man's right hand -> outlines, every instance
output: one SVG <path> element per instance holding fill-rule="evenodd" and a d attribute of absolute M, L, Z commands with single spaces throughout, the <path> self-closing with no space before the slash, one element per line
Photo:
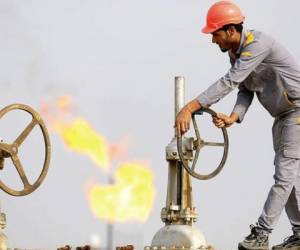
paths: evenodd
<path fill-rule="evenodd" d="M 196 100 L 193 100 L 183 107 L 177 115 L 176 118 L 174 127 L 176 130 L 176 136 L 179 137 L 188 131 L 190 127 L 190 122 L 192 117 L 192 113 L 201 108 L 201 104 L 195 99 Z"/>
<path fill-rule="evenodd" d="M 176 128 L 176 136 L 179 137 L 188 131 L 190 127 L 191 116 L 192 114 L 188 108 L 186 107 L 185 107 L 181 109 L 181 111 L 177 114 L 175 123 L 174 127 Z"/>

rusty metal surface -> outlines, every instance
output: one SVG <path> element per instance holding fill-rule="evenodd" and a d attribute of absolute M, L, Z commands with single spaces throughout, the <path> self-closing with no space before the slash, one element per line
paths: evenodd
<path fill-rule="evenodd" d="M 219 174 L 223 168 L 227 159 L 229 143 L 228 136 L 226 128 L 221 128 L 223 136 L 224 142 L 206 142 L 200 137 L 200 133 L 196 122 L 195 115 L 202 114 L 202 112 L 206 112 L 213 116 L 217 115 L 214 111 L 208 108 L 201 108 L 200 110 L 194 113 L 192 117 L 193 123 L 194 128 L 196 136 L 196 140 L 194 140 L 194 145 L 193 150 L 195 151 L 195 155 L 191 165 L 189 165 L 189 159 L 187 159 L 186 155 L 189 150 L 184 149 L 184 141 L 183 137 L 177 137 L 177 144 L 179 157 L 181 162 L 183 166 L 190 175 L 198 179 L 203 180 L 207 180 L 212 178 Z M 196 164 L 199 156 L 200 150 L 205 146 L 216 146 L 224 148 L 222 157 L 221 161 L 215 170 L 209 174 L 202 174 L 196 171 Z"/>
<path fill-rule="evenodd" d="M 173 224 L 173 225 L 177 224 L 182 225 L 180 224 L 188 225 L 192 225 L 192 223 L 197 221 L 198 215 L 197 211 L 195 207 L 192 208 L 188 207 L 184 209 L 178 209 L 178 212 L 177 212 L 173 209 L 167 210 L 167 208 L 165 206 L 161 211 L 161 218 L 163 222 L 167 225 Z"/>
<path fill-rule="evenodd" d="M 23 190 L 18 191 L 11 188 L 6 185 L 0 180 L 0 188 L 7 193 L 14 196 L 23 196 L 31 193 L 39 187 L 45 178 L 49 168 L 51 152 L 51 148 L 49 136 L 47 129 L 40 115 L 34 110 L 30 107 L 26 105 L 20 104 L 12 104 L 0 110 L 0 117 L 1 119 L 4 115 L 13 110 L 22 110 L 27 112 L 32 116 L 32 120 L 16 139 L 11 144 L 0 142 L 0 169 L 3 169 L 4 165 L 4 158 L 10 157 L 21 179 L 24 186 Z M 31 132 L 37 125 L 41 129 L 45 145 L 45 156 L 42 170 L 38 178 L 33 184 L 29 183 L 28 179 L 23 166 L 18 156 L 18 149 L 26 139 Z"/>
<path fill-rule="evenodd" d="M 65 246 L 57 248 L 57 250 L 71 250 L 71 246 L 69 245 L 65 245 Z"/>
<path fill-rule="evenodd" d="M 80 250 L 92 250 L 96 248 L 93 248 L 89 245 L 88 245 L 73 247 L 69 245 L 65 245 L 65 246 L 57 248 L 57 250 L 73 250 L 71 249 Z"/>
<path fill-rule="evenodd" d="M 80 246 L 76 247 L 76 250 L 91 250 L 92 249 L 91 246 L 87 245 L 83 246 Z"/>
<path fill-rule="evenodd" d="M 134 250 L 134 246 L 132 245 L 127 245 L 125 246 L 120 246 L 116 247 L 116 250 Z"/>

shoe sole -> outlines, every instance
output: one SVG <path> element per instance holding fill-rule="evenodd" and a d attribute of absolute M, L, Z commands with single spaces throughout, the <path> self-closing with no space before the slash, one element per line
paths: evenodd
<path fill-rule="evenodd" d="M 297 247 L 279 247 L 273 248 L 272 246 L 272 250 L 300 250 L 300 246 L 295 246 Z"/>
<path fill-rule="evenodd" d="M 246 248 L 242 246 L 239 245 L 238 248 L 238 250 L 269 250 L 269 248 L 251 248 L 253 249 Z M 295 249 L 286 249 L 289 250 L 300 250 L 300 248 L 298 249 L 299 248 Z M 284 250 L 283 248 L 282 250 Z"/>

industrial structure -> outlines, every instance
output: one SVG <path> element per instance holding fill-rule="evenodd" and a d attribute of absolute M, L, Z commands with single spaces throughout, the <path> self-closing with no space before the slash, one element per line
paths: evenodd
<path fill-rule="evenodd" d="M 198 217 L 197 210 L 193 203 L 192 192 L 191 176 L 201 180 L 207 180 L 216 176 L 223 169 L 228 153 L 228 138 L 226 129 L 222 127 L 223 142 L 208 142 L 203 140 L 200 135 L 195 117 L 201 115 L 205 112 L 213 116 L 217 114 L 209 109 L 201 109 L 193 114 L 192 117 L 195 133 L 195 137 L 174 136 L 166 148 L 166 159 L 168 163 L 168 180 L 166 204 L 161 211 L 161 219 L 165 224 L 154 236 L 150 246 L 146 246 L 143 250 L 207 250 L 212 249 L 206 241 L 202 232 L 193 225 L 196 221 Z M 0 110 L 0 118 L 12 110 L 20 110 L 25 111 L 31 115 L 31 121 L 27 126 L 13 142 L 9 143 L 0 141 L 0 167 L 2 170 L 5 166 L 5 158 L 11 158 L 23 184 L 23 190 L 14 190 L 0 180 L 0 188 L 7 193 L 14 196 L 24 196 L 29 194 L 36 190 L 42 183 L 48 171 L 50 160 L 51 150 L 50 141 L 47 129 L 41 117 L 38 113 L 28 106 L 20 104 L 14 104 Z M 43 165 L 41 173 L 33 184 L 30 183 L 18 155 L 18 149 L 31 132 L 37 126 L 41 129 L 45 147 L 45 153 Z M 214 171 L 209 174 L 200 174 L 197 170 L 196 165 L 201 149 L 205 146 L 210 146 L 223 147 L 223 153 L 222 160 Z M 175 77 L 175 117 L 184 106 L 185 84 L 184 77 Z M 6 224 L 6 215 L 0 212 L 0 250 L 8 250 L 7 242 L 7 238 L 3 231 Z M 133 250 L 134 248 L 131 244 L 123 247 L 117 247 L 117 250 Z M 77 247 L 76 249 L 87 250 L 94 249 L 87 245 L 82 247 Z M 62 250 L 67 250 L 73 248 L 67 245 L 57 249 Z"/>
<path fill-rule="evenodd" d="M 192 191 L 191 176 L 201 180 L 207 180 L 212 178 L 218 174 L 222 169 L 226 160 L 228 152 L 228 137 L 226 129 L 222 128 L 224 142 L 206 142 L 200 136 L 195 116 L 200 115 L 206 112 L 213 116 L 216 113 L 210 109 L 202 109 L 193 114 L 192 119 L 196 137 L 187 138 L 183 136 L 179 137 L 174 136 L 166 148 L 166 159 L 168 163 L 168 180 L 166 206 L 162 208 L 161 215 L 161 220 L 166 224 L 154 236 L 150 246 L 146 246 L 144 250 L 175 250 L 179 249 L 194 250 L 207 250 L 211 248 L 206 241 L 202 232 L 192 225 L 196 221 L 198 216 L 196 209 L 193 204 L 192 195 Z M 196 164 L 200 151 L 205 146 L 215 146 L 224 148 L 221 162 L 212 173 L 205 175 L 196 171 Z M 175 77 L 175 117 L 184 105 L 185 101 L 185 81 L 184 77 Z"/>

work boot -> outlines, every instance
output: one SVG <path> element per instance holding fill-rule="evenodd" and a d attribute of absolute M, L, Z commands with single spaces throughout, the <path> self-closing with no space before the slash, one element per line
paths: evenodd
<path fill-rule="evenodd" d="M 239 243 L 238 248 L 240 250 L 266 250 L 270 249 L 268 247 L 269 244 L 268 239 L 269 233 L 263 230 L 256 226 L 252 225 L 250 225 L 251 233 L 243 241 Z"/>
<path fill-rule="evenodd" d="M 276 245 L 272 247 L 272 250 L 300 250 L 300 236 L 295 234 L 291 236 L 284 239 L 283 243 Z"/>

